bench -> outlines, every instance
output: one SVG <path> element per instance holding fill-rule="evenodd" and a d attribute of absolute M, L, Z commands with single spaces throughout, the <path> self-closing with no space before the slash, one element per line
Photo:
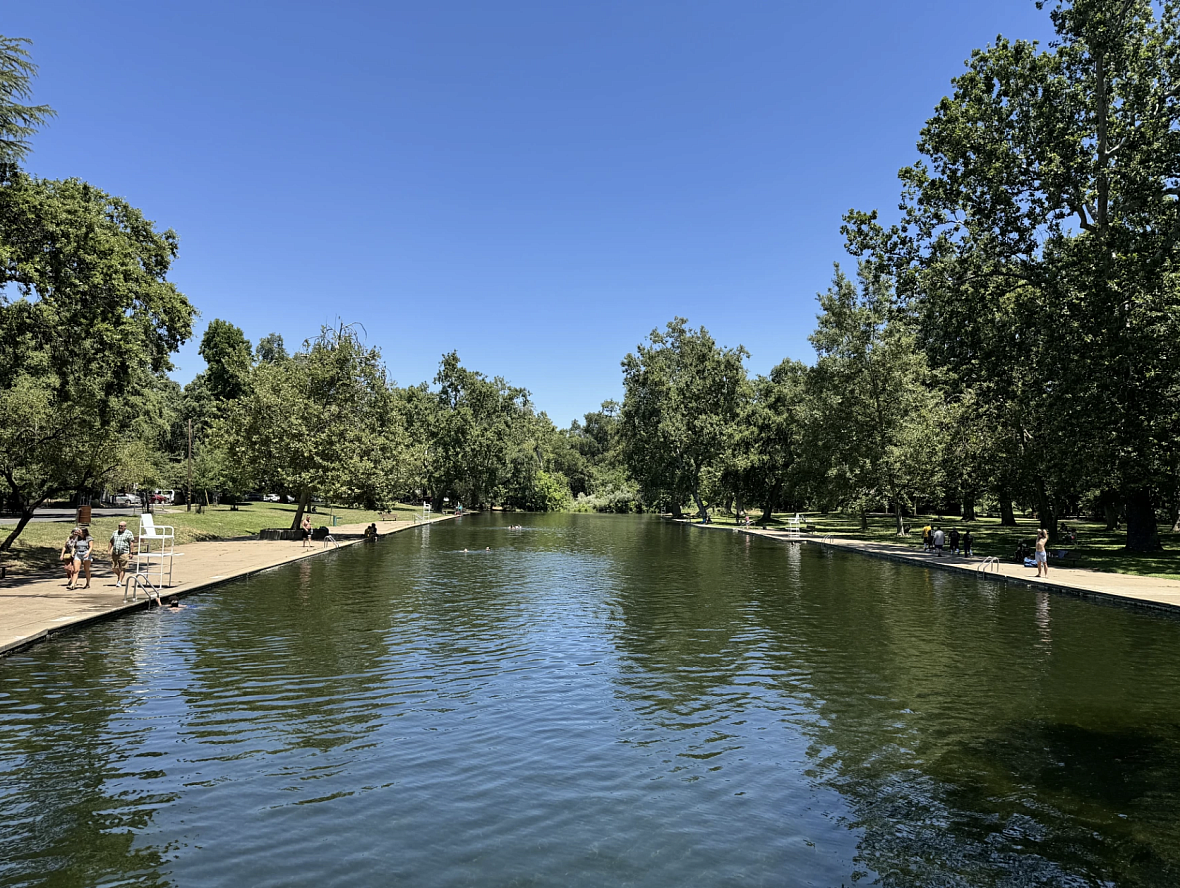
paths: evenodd
<path fill-rule="evenodd" d="M 378 521 L 394 521 L 398 520 L 398 513 L 394 512 L 378 512 Z"/>

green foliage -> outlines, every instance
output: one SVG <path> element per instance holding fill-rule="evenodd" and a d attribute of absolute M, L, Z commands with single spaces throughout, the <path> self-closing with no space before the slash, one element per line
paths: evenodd
<path fill-rule="evenodd" d="M 379 350 L 363 346 L 353 328 L 343 326 L 323 329 L 320 336 L 288 361 L 259 364 L 253 371 L 250 388 L 242 398 L 226 405 L 224 420 L 215 425 L 211 445 L 224 453 L 225 466 L 246 466 L 249 475 L 261 485 L 298 494 L 301 502 L 292 524 L 296 528 L 311 494 L 317 493 L 338 502 L 386 504 L 402 490 L 404 425 L 402 414 L 388 383 Z"/>
<path fill-rule="evenodd" d="M 678 511 L 682 501 L 691 496 L 702 516 L 708 513 L 703 482 L 707 472 L 720 472 L 746 390 L 746 378 L 743 360 L 748 354 L 742 346 L 732 349 L 718 347 L 706 330 L 687 328 L 685 319 L 675 318 L 663 332 L 653 329 L 648 342 L 623 359 L 625 395 L 621 412 L 619 429 L 625 462 L 649 506 L 666 502 Z"/>
<path fill-rule="evenodd" d="M 10 503 L 26 520 L 45 499 L 66 492 L 98 489 L 120 465 L 119 450 L 124 438 L 142 428 L 139 418 L 155 396 L 158 376 L 170 366 L 169 356 L 191 333 L 193 308 L 166 278 L 177 245 L 172 231 L 158 233 L 136 208 L 83 182 L 37 180 L 18 173 L 0 185 L 0 398 L 5 404 L 5 434 L 0 437 L 0 470 Z M 24 526 L 21 522 L 0 548 L 8 548 Z"/>
<path fill-rule="evenodd" d="M 1180 104 L 1180 20 L 1175 2 L 1082 0 L 1052 6 L 1058 41 L 1046 52 L 1027 42 L 1004 40 L 976 52 L 921 134 L 922 162 L 901 171 L 903 221 L 886 231 L 871 213 L 851 213 L 845 227 L 851 249 L 888 266 L 917 314 L 930 358 L 974 387 L 978 400 L 1007 426 L 1008 477 L 1023 475 L 1053 530 L 1053 502 L 1068 494 L 1078 475 L 1119 488 L 1128 506 L 1128 548 L 1151 551 L 1157 544 L 1152 500 L 1175 489 L 1180 357 L 1171 346 L 1180 336 Z M 1018 398 L 1021 416 L 1009 407 Z"/>
<path fill-rule="evenodd" d="M 214 399 L 221 401 L 234 400 L 243 396 L 247 391 L 252 363 L 250 344 L 241 329 L 229 322 L 215 318 L 209 325 L 201 341 L 199 353 L 206 362 L 205 384 Z"/>
<path fill-rule="evenodd" d="M 826 468 L 827 490 L 840 504 L 862 513 L 875 506 L 891 504 L 896 512 L 897 533 L 904 533 L 902 510 L 920 493 L 932 496 L 942 455 L 936 417 L 942 395 L 931 391 L 926 362 L 905 322 L 892 310 L 890 281 L 863 263 L 859 270 L 859 290 L 837 267 L 831 289 L 819 296 L 822 313 L 811 339 L 819 358 L 808 380 L 812 415 L 810 420 L 811 458 Z"/>
<path fill-rule="evenodd" d="M 277 333 L 271 333 L 259 340 L 255 353 L 255 358 L 258 362 L 273 363 L 285 360 L 289 357 L 282 337 Z"/>
<path fill-rule="evenodd" d="M 29 105 L 22 102 L 31 98 L 31 82 L 38 68 L 31 60 L 26 47 L 31 42 L 23 38 L 11 38 L 0 35 L 0 171 L 11 172 L 12 166 L 22 161 L 30 151 L 29 138 L 56 113 L 46 105 Z"/>

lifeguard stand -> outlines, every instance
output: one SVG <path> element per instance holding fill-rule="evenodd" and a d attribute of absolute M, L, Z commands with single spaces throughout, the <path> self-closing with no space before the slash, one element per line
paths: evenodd
<path fill-rule="evenodd" d="M 165 564 L 167 568 L 167 583 L 170 587 L 172 580 L 173 559 L 181 554 L 174 551 L 175 531 L 174 526 L 155 525 L 153 517 L 150 513 L 143 513 L 140 519 L 135 569 L 135 574 L 141 574 L 152 580 L 152 573 L 156 574 L 156 587 L 164 587 Z"/>
<path fill-rule="evenodd" d="M 803 521 L 802 516 L 797 512 L 793 518 L 788 519 L 787 524 L 788 538 L 793 539 L 801 539 L 801 529 Z"/>

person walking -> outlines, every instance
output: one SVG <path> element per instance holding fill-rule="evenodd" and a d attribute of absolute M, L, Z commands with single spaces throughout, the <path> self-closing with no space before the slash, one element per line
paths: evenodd
<path fill-rule="evenodd" d="M 124 580 L 136 538 L 135 534 L 128 530 L 126 521 L 119 521 L 117 530 L 113 532 L 109 540 L 107 553 L 111 560 L 116 579 L 114 586 L 121 586 Z"/>
<path fill-rule="evenodd" d="M 951 552 L 952 554 L 957 556 L 959 554 L 960 542 L 960 531 L 956 528 L 952 528 L 949 537 Z"/>
<path fill-rule="evenodd" d="M 74 550 L 74 567 L 73 586 L 67 586 L 67 589 L 75 589 L 79 574 L 84 571 L 86 578 L 85 588 L 90 588 L 91 576 L 93 540 L 87 527 L 81 527 L 79 535 L 75 541 Z"/>
<path fill-rule="evenodd" d="M 971 530 L 967 529 L 962 539 L 963 554 L 967 557 L 973 557 L 973 536 Z"/>
<path fill-rule="evenodd" d="M 62 548 L 60 559 L 67 578 L 67 588 L 71 588 L 74 580 L 74 550 L 76 541 L 80 533 L 80 528 L 75 527 L 70 533 Z"/>
<path fill-rule="evenodd" d="M 924 551 L 930 551 L 933 543 L 932 534 L 933 529 L 928 523 L 923 529 L 923 547 Z"/>
<path fill-rule="evenodd" d="M 933 547 L 938 557 L 941 557 L 945 541 L 945 535 L 941 528 L 935 528 L 933 535 Z"/>
<path fill-rule="evenodd" d="M 1034 559 L 1037 570 L 1037 576 L 1047 578 L 1048 574 L 1047 553 L 1046 547 L 1048 538 L 1047 531 L 1043 528 L 1039 529 L 1035 545 Z"/>

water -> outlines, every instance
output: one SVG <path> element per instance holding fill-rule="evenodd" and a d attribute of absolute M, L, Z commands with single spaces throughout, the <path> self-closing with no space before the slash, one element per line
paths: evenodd
<path fill-rule="evenodd" d="M 621 885 L 1164 886 L 1180 885 L 1180 621 L 994 585 L 903 565 L 622 516 L 469 517 L 289 566 L 193 599 L 180 612 L 148 613 L 90 628 L 0 661 L 0 885 L 355 886 Z"/>

